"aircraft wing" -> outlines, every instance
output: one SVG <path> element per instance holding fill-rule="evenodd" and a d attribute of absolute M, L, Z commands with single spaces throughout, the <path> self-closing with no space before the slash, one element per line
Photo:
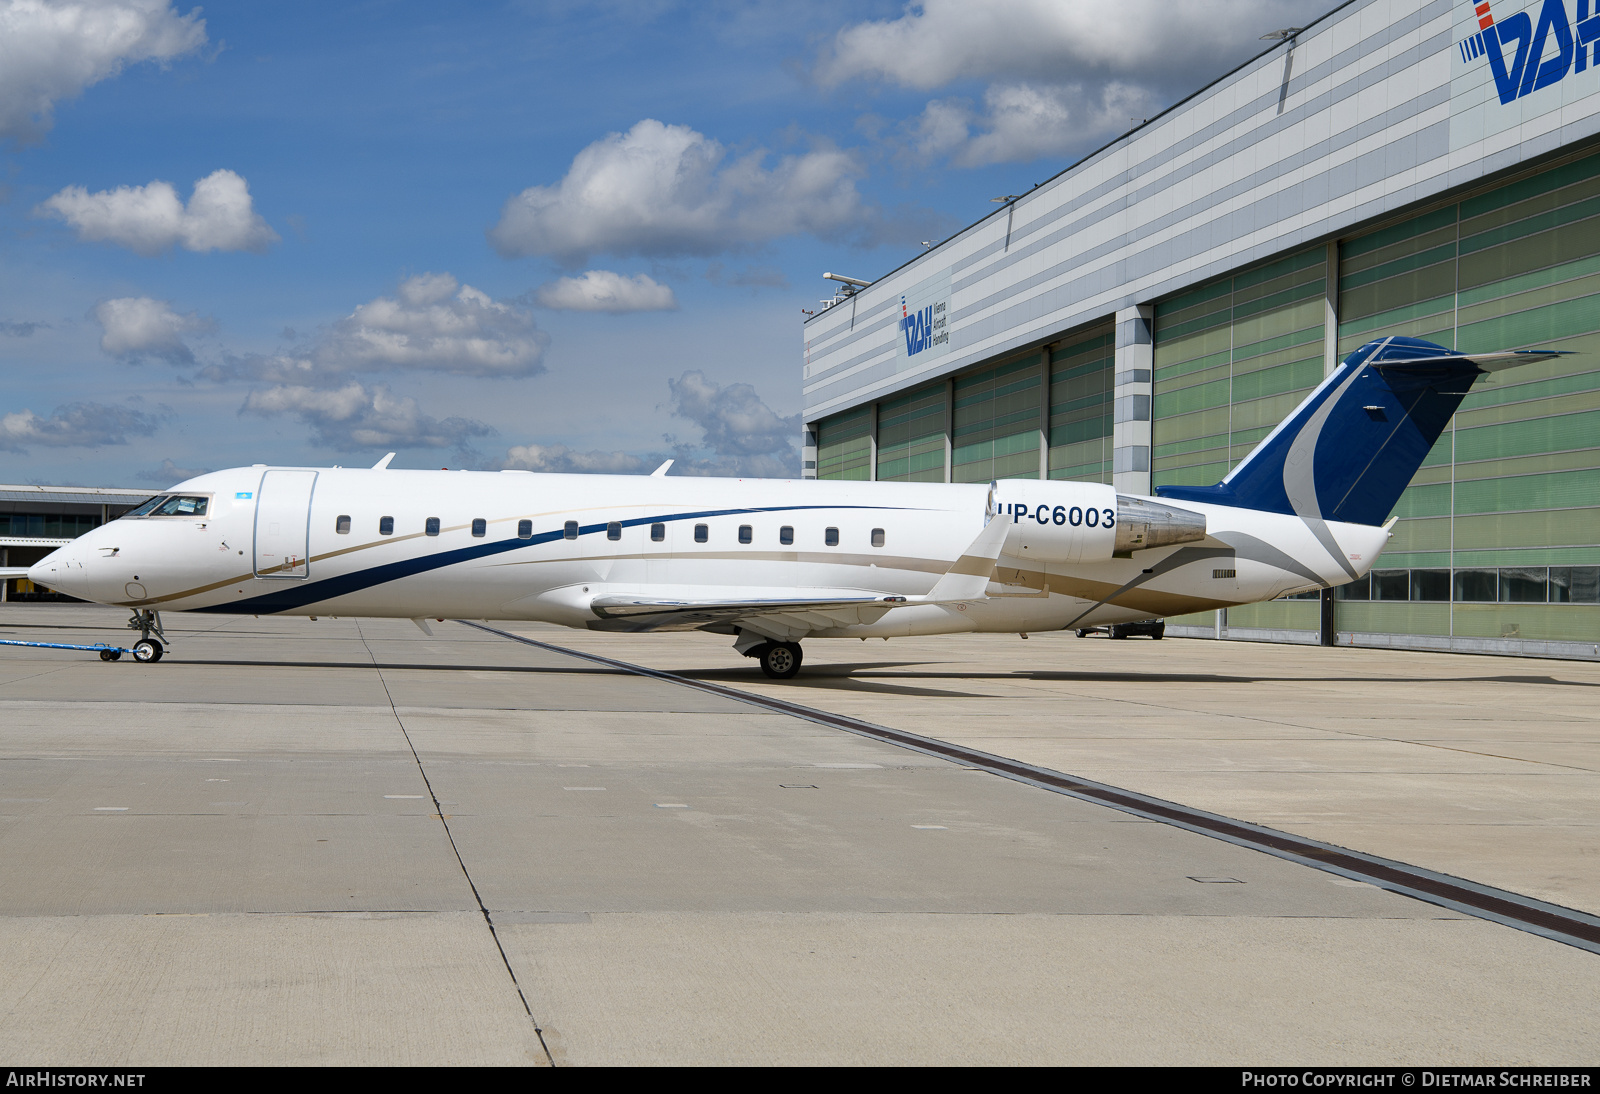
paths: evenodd
<path fill-rule="evenodd" d="M 730 626 L 740 624 L 762 633 L 772 632 L 772 637 L 787 637 L 835 627 L 874 622 L 893 607 L 907 603 L 907 597 L 881 594 L 822 598 L 723 600 L 696 601 L 638 596 L 608 596 L 595 599 L 590 606 L 598 619 L 590 623 L 591 629 L 636 632 L 664 630 L 691 630 L 718 624 Z"/>
<path fill-rule="evenodd" d="M 877 622 L 888 610 L 915 604 L 944 604 L 983 599 L 1007 533 L 1006 521 L 992 519 L 927 595 L 910 596 L 867 592 L 829 597 L 759 598 L 732 600 L 708 599 L 702 600 L 616 595 L 598 597 L 589 604 L 597 619 L 588 624 L 591 629 L 630 632 L 738 627 L 778 640 L 796 640 L 814 631 Z"/>

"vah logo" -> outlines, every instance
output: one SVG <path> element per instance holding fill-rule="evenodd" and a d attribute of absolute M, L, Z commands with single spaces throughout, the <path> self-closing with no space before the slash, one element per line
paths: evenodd
<path fill-rule="evenodd" d="M 1536 25 L 1527 10 L 1497 21 L 1491 13 L 1489 0 L 1474 0 L 1474 10 L 1480 31 L 1457 45 L 1464 63 L 1486 55 L 1501 103 L 1506 104 L 1559 81 L 1572 72 L 1583 72 L 1590 64 L 1590 45 L 1600 37 L 1600 10 L 1591 15 L 1591 0 L 1576 0 L 1575 18 L 1569 18 L 1567 0 L 1543 0 Z"/>
<path fill-rule="evenodd" d="M 905 341 L 907 356 L 913 356 L 933 346 L 945 344 L 950 340 L 947 325 L 947 301 L 936 301 L 914 312 L 908 310 L 906 298 L 903 294 L 901 298 L 902 315 L 900 325 Z"/>

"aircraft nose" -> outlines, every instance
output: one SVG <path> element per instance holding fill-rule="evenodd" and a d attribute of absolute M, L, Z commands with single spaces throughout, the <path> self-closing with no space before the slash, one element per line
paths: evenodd
<path fill-rule="evenodd" d="M 28 579 L 36 584 L 60 591 L 67 591 L 84 581 L 85 572 L 82 566 L 69 552 L 69 548 L 60 548 L 47 556 L 28 569 Z"/>

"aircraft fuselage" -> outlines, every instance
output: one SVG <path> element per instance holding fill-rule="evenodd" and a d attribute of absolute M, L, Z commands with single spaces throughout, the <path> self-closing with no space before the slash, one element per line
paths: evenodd
<path fill-rule="evenodd" d="M 1288 591 L 1337 585 L 1366 573 L 1388 537 L 1383 528 L 1328 522 L 1319 529 L 1297 516 L 1189 502 L 1180 509 L 1205 518 L 1189 543 L 1117 552 L 1116 529 L 1138 505 L 1174 508 L 1169 500 L 1118 495 L 1109 485 L 1072 482 L 1003 481 L 993 485 L 258 467 L 212 472 L 171 488 L 164 496 L 205 501 L 168 504 L 169 515 L 129 515 L 88 533 L 34 567 L 38 581 L 82 599 L 143 610 L 248 614 L 475 618 L 540 621 L 596 629 L 751 629 L 774 637 L 871 637 L 967 631 L 1039 631 L 1169 616 L 1268 599 Z M 657 626 L 603 617 L 594 604 L 637 595 L 686 604 L 927 595 L 992 519 L 1008 522 L 1007 539 L 984 593 L 948 603 L 912 603 L 763 623 L 760 618 L 704 625 L 686 617 Z"/>

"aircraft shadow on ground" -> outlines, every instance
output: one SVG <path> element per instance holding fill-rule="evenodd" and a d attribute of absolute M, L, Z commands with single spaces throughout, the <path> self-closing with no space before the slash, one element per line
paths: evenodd
<path fill-rule="evenodd" d="M 1600 687 L 1600 682 L 1559 679 L 1551 676 L 1513 675 L 1456 677 L 1327 675 L 1323 676 L 1245 676 L 1197 673 L 1083 672 L 1020 669 L 1010 672 L 955 671 L 917 668 L 924 662 L 872 662 L 856 664 L 826 664 L 803 670 L 801 676 L 781 683 L 800 688 L 866 691 L 934 697 L 995 698 L 992 694 L 899 686 L 894 681 L 1005 681 L 1032 680 L 1076 683 L 1177 683 L 1206 684 L 1366 683 L 1387 684 L 1446 683 L 1487 683 Z M 499 672 L 538 675 L 632 675 L 627 669 L 588 664 L 553 666 L 371 662 L 188 659 L 173 655 L 173 665 L 314 669 L 377 669 L 381 671 L 456 672 Z M 686 679 L 731 684 L 762 682 L 759 670 L 754 665 L 677 671 L 670 674 Z M 882 673 L 883 679 L 868 679 Z"/>

